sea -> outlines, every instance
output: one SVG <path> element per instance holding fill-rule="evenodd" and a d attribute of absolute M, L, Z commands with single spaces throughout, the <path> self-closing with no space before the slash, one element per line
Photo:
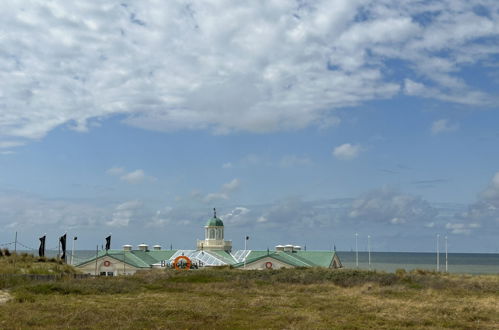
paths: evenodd
<path fill-rule="evenodd" d="M 336 251 L 344 268 L 372 270 L 390 272 L 394 272 L 398 269 L 404 269 L 408 271 L 419 269 L 433 271 L 437 271 L 437 253 L 400 252 L 371 252 L 371 261 L 369 265 L 369 256 L 368 252 L 358 252 L 358 266 L 356 260 L 356 253 L 351 251 Z M 499 274 L 499 253 L 449 253 L 446 260 L 445 253 L 439 253 L 439 271 L 452 273 L 473 274 Z M 78 263 L 95 255 L 96 251 L 83 250 L 75 251 L 74 263 Z"/>
<path fill-rule="evenodd" d="M 358 260 L 356 257 L 356 252 L 344 252 L 338 251 L 337 253 L 344 267 L 349 268 L 370 269 L 388 272 L 394 272 L 398 269 L 404 269 L 407 271 L 418 269 L 434 271 L 446 271 L 450 273 L 477 274 L 499 274 L 499 253 L 449 253 L 446 260 L 446 253 L 440 253 L 438 257 L 439 261 L 437 266 L 437 253 L 397 252 L 371 252 L 371 261 L 369 265 L 369 256 L 368 252 L 358 252 Z"/>

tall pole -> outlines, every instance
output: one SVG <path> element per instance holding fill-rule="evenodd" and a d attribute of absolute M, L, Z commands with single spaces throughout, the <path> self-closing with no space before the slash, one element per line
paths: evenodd
<path fill-rule="evenodd" d="M 370 240 L 370 235 L 368 235 L 368 256 L 369 270 L 371 270 L 371 255 Z"/>
<path fill-rule="evenodd" d="M 14 251 L 17 255 L 17 230 L 15 233 L 15 247 Z"/>
<path fill-rule="evenodd" d="M 445 272 L 448 272 L 448 251 L 447 236 L 445 236 Z"/>
<path fill-rule="evenodd" d="M 244 251 L 245 255 L 244 260 L 244 264 L 243 268 L 246 268 L 246 256 L 247 250 L 246 252 L 247 248 L 247 236 L 245 236 L 244 241 L 244 247 L 245 253 Z"/>
<path fill-rule="evenodd" d="M 72 251 L 71 255 L 71 259 L 70 264 L 73 265 L 74 265 L 74 257 L 75 245 L 76 237 L 73 237 Z"/>
<path fill-rule="evenodd" d="M 98 251 L 98 244 L 96 247 L 96 251 L 95 266 L 95 276 L 97 276 L 97 267 Z"/>
<path fill-rule="evenodd" d="M 440 235 L 438 233 L 437 235 L 437 241 L 436 248 L 437 264 L 437 272 L 441 271 L 440 270 L 440 266 L 439 253 L 439 239 Z"/>
<path fill-rule="evenodd" d="M 359 265 L 358 260 L 358 233 L 355 233 L 355 238 L 356 254 L 356 267 L 360 266 Z"/>

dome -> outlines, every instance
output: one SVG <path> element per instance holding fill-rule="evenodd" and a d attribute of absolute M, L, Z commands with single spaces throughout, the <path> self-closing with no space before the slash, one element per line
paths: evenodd
<path fill-rule="evenodd" d="M 214 217 L 207 221 L 206 226 L 224 226 L 223 222 L 220 218 Z"/>
<path fill-rule="evenodd" d="M 219 218 L 218 218 L 216 214 L 216 210 L 214 207 L 213 212 L 214 210 L 213 218 L 209 219 L 206 224 L 206 226 L 224 226 L 223 223 L 223 221 Z"/>

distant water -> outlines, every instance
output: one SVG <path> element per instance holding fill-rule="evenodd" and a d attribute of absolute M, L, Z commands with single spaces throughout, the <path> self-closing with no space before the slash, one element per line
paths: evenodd
<path fill-rule="evenodd" d="M 394 272 L 398 269 L 404 269 L 408 271 L 416 269 L 432 270 L 436 270 L 436 253 L 391 252 L 371 252 L 371 269 L 389 272 Z M 482 274 L 499 274 L 499 254 L 488 253 L 484 254 L 474 253 L 448 253 L 448 272 L 453 273 Z M 355 257 L 355 252 L 347 252 L 337 251 L 338 255 L 342 263 L 345 268 L 356 268 Z M 74 264 L 95 256 L 96 252 L 89 250 L 79 250 L 75 252 Z M 368 256 L 368 252 L 359 252 L 359 269 L 369 269 Z M 440 253 L 440 270 L 445 272 L 445 253 Z M 47 256 L 55 256 L 57 251 L 47 251 Z M 68 256 L 68 263 L 70 260 L 70 256 Z"/>
<path fill-rule="evenodd" d="M 389 252 L 371 252 L 371 269 L 379 270 L 389 272 L 394 272 L 398 269 L 404 269 L 408 271 L 416 269 L 433 270 L 437 270 L 437 258 L 436 253 Z M 499 274 L 499 254 L 459 253 L 448 253 L 448 272 L 453 273 L 482 274 Z M 344 267 L 351 268 L 356 268 L 356 256 L 355 252 L 343 252 L 337 251 L 338 255 Z M 359 252 L 359 269 L 369 269 L 368 252 Z M 445 271 L 445 253 L 440 253 L 440 271 Z"/>

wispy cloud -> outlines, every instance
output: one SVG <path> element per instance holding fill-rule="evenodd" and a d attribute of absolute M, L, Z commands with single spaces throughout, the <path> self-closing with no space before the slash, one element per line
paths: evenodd
<path fill-rule="evenodd" d="M 358 157 L 358 156 L 363 149 L 360 145 L 356 144 L 345 143 L 337 147 L 335 147 L 332 153 L 337 159 L 344 160 L 351 160 Z"/>
<path fill-rule="evenodd" d="M 144 170 L 140 169 L 135 170 L 130 172 L 126 172 L 125 168 L 119 167 L 114 167 L 107 170 L 106 173 L 113 176 L 119 176 L 122 181 L 132 184 L 136 184 L 141 183 L 145 181 L 156 181 L 156 178 L 145 174 Z"/>
<path fill-rule="evenodd" d="M 219 192 L 215 192 L 207 194 L 203 199 L 206 203 L 210 203 L 217 200 L 228 200 L 233 192 L 234 192 L 239 189 L 241 184 L 239 179 L 235 178 L 229 182 L 222 185 L 221 189 Z"/>
<path fill-rule="evenodd" d="M 460 128 L 458 123 L 452 123 L 447 119 L 439 119 L 441 120 L 437 120 L 432 123 L 431 128 L 432 134 L 437 134 L 447 132 L 451 132 L 456 131 Z"/>

